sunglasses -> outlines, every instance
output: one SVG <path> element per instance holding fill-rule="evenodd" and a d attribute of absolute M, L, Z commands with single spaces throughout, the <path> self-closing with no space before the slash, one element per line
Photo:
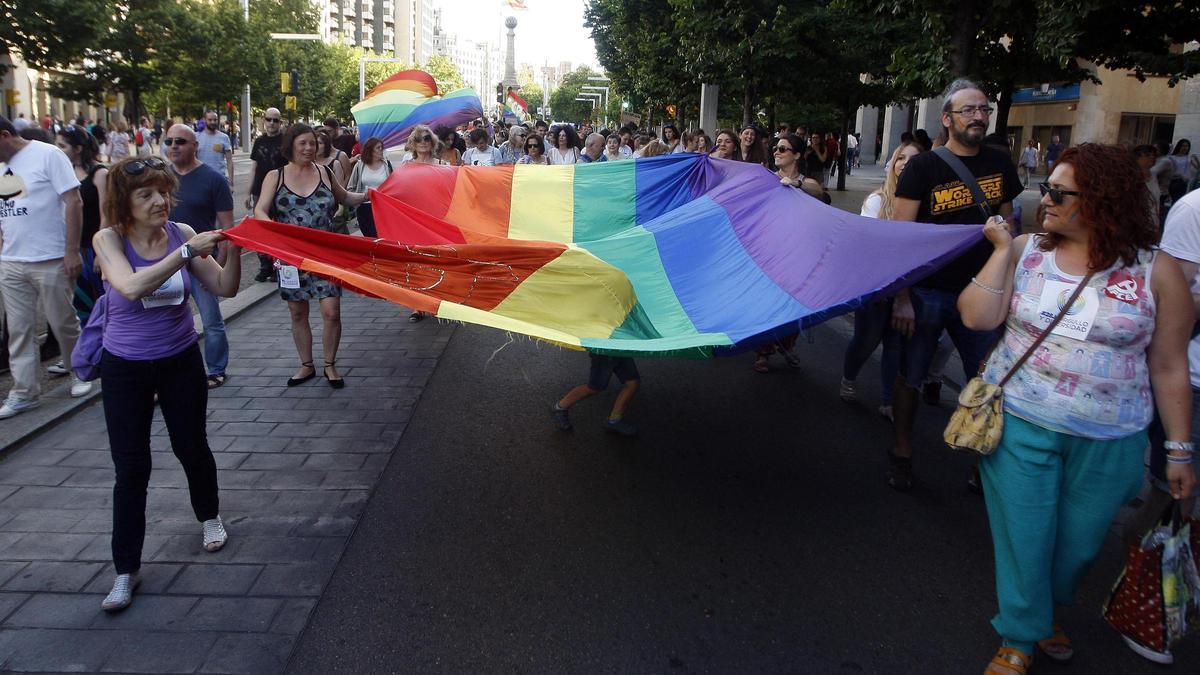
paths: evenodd
<path fill-rule="evenodd" d="M 145 159 L 132 161 L 123 166 L 125 173 L 131 176 L 137 176 L 143 174 L 147 169 L 160 170 L 165 170 L 167 165 L 165 161 L 158 157 L 149 157 Z"/>
<path fill-rule="evenodd" d="M 782 153 L 795 152 L 793 148 L 786 146 L 781 145 L 774 148 L 774 152 L 778 153 Z"/>
<path fill-rule="evenodd" d="M 182 146 L 192 142 L 187 139 L 180 137 L 170 137 L 168 138 L 164 138 L 162 142 L 163 145 L 169 147 L 173 145 L 178 146 Z"/>
<path fill-rule="evenodd" d="M 1066 195 L 1077 196 L 1082 194 L 1078 191 L 1066 190 L 1052 187 L 1048 182 L 1043 182 L 1038 185 L 1042 196 L 1049 195 L 1053 204 L 1058 205 L 1063 205 Z"/>
<path fill-rule="evenodd" d="M 266 122 L 274 123 L 278 123 L 282 121 L 281 118 L 270 118 L 268 117 L 263 119 Z"/>
<path fill-rule="evenodd" d="M 430 136 L 419 136 L 414 138 L 414 142 L 420 143 L 421 142 L 432 142 L 433 138 Z"/>

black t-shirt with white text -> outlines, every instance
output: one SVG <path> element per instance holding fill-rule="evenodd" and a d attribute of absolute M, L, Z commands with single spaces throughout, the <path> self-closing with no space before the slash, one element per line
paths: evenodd
<path fill-rule="evenodd" d="M 260 195 L 262 183 L 267 173 L 283 166 L 287 163 L 280 153 L 282 134 L 272 136 L 264 134 L 255 139 L 250 156 L 255 163 L 255 169 L 250 189 L 250 194 L 256 196 Z"/>
<path fill-rule="evenodd" d="M 896 196 L 919 201 L 918 222 L 940 224 L 982 224 L 987 218 L 976 204 L 970 189 L 959 179 L 955 171 L 944 161 L 930 151 L 910 159 L 897 183 Z M 992 214 L 998 214 L 1000 206 L 1017 198 L 1024 189 L 1010 156 L 1002 151 L 982 146 L 976 156 L 958 156 L 968 170 L 976 179 L 988 202 Z M 993 246 L 984 239 L 933 274 L 917 283 L 919 287 L 960 293 L 989 259 Z"/>

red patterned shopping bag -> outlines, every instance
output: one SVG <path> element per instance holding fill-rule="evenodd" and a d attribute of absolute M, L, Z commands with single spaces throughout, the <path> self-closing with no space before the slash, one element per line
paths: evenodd
<path fill-rule="evenodd" d="M 1116 582 L 1103 610 L 1103 618 L 1121 634 L 1156 652 L 1165 652 L 1168 647 L 1168 635 L 1164 605 L 1162 568 L 1163 550 L 1162 545 L 1144 549 L 1139 545 L 1130 545 L 1125 567 Z"/>

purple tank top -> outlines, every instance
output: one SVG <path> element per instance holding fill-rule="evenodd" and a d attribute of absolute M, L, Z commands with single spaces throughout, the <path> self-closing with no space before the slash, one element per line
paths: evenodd
<path fill-rule="evenodd" d="M 152 293 L 134 302 L 109 288 L 107 290 L 108 315 L 103 342 L 104 349 L 121 358 L 132 360 L 150 360 L 164 358 L 177 354 L 191 346 L 198 340 L 189 303 L 191 280 L 186 265 Z M 177 225 L 167 221 L 168 246 L 166 256 L 150 260 L 145 259 L 137 254 L 128 239 L 122 237 L 125 256 L 135 272 L 150 266 L 171 255 L 178 255 L 178 248 L 184 243 L 183 236 Z"/>

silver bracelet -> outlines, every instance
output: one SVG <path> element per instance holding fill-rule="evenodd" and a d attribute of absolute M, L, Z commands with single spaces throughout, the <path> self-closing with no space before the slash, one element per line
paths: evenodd
<path fill-rule="evenodd" d="M 1182 441 L 1184 442 L 1167 440 L 1163 442 L 1164 449 L 1168 451 L 1177 451 L 1189 453 L 1193 453 L 1195 449 L 1193 442 Z"/>
<path fill-rule="evenodd" d="M 984 284 L 980 282 L 974 277 L 971 278 L 971 283 L 988 292 L 998 295 L 1004 295 L 1004 289 L 997 289 Z"/>
<path fill-rule="evenodd" d="M 1184 457 L 1180 457 L 1167 454 L 1166 457 L 1167 462 L 1172 464 L 1187 465 L 1192 464 L 1195 460 L 1194 455 L 1189 453 Z"/>

